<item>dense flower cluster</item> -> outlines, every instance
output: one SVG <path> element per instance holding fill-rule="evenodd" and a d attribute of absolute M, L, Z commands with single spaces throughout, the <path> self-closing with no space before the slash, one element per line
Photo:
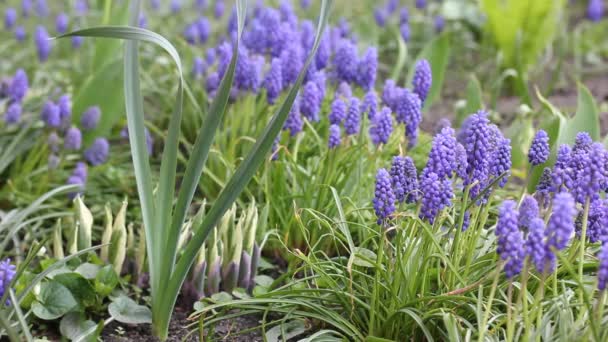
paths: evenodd
<path fill-rule="evenodd" d="M 377 219 L 377 223 L 382 224 L 388 220 L 395 211 L 395 196 L 393 193 L 390 176 L 386 169 L 379 169 L 376 176 L 375 197 L 374 195 L 373 204 Z"/>
<path fill-rule="evenodd" d="M 511 278 L 520 273 L 523 266 L 523 262 L 525 255 L 524 245 L 522 233 L 518 227 L 518 213 L 515 202 L 511 200 L 506 200 L 501 206 L 495 232 L 497 237 L 497 252 L 505 263 L 504 268 L 507 278 Z"/>
<path fill-rule="evenodd" d="M 0 264 L 0 297 L 3 297 L 7 291 L 16 273 L 16 267 L 10 263 L 10 259 L 4 259 Z"/>
<path fill-rule="evenodd" d="M 370 127 L 370 136 L 373 143 L 377 145 L 386 144 L 388 141 L 393 129 L 392 118 L 390 109 L 387 107 L 383 107 L 383 109 L 372 118 L 372 124 Z"/>
<path fill-rule="evenodd" d="M 411 203 L 417 201 L 418 197 L 418 184 L 417 171 L 412 159 L 408 157 L 395 156 L 392 162 L 392 166 L 390 172 L 393 190 L 397 200 L 400 204 L 404 202 Z"/>
<path fill-rule="evenodd" d="M 544 130 L 539 130 L 536 134 L 532 142 L 528 155 L 528 159 L 531 165 L 535 166 L 542 164 L 546 162 L 549 156 L 550 151 L 549 144 L 549 138 L 547 134 Z"/>
<path fill-rule="evenodd" d="M 29 83 L 27 75 L 23 69 L 18 69 L 10 81 L 1 85 L 0 88 L 0 99 L 7 96 L 8 100 L 4 116 L 4 121 L 8 124 L 15 124 L 19 122 L 22 112 L 22 102 L 26 95 L 29 88 Z"/>

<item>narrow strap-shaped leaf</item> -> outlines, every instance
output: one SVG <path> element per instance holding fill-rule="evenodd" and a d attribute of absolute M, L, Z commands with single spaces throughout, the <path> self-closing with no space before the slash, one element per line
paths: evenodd
<path fill-rule="evenodd" d="M 246 158 L 239 166 L 202 222 L 201 226 L 197 228 L 193 237 L 188 243 L 183 254 L 178 261 L 174 273 L 169 281 L 166 294 L 164 298 L 162 310 L 172 310 L 177 298 L 177 294 L 200 248 L 210 232 L 217 224 L 226 211 L 230 207 L 253 176 L 266 157 L 272 146 L 274 140 L 279 133 L 288 115 L 311 62 L 315 55 L 323 32 L 325 28 L 332 0 L 323 0 L 314 44 L 305 63 L 288 95 L 260 136 Z"/>
<path fill-rule="evenodd" d="M 174 215 L 167 238 L 166 250 L 171 251 L 176 249 L 179 232 L 185 220 L 186 214 L 198 185 L 205 164 L 209 153 L 210 148 L 220 123 L 226 110 L 234 77 L 238 53 L 238 47 L 244 24 L 246 13 L 246 0 L 240 0 L 236 2 L 237 8 L 237 19 L 238 23 L 237 38 L 233 45 L 233 54 L 228 68 L 221 82 L 220 87 L 200 130 L 193 147 L 180 188 Z M 176 253 L 172 253 L 173 258 L 168 257 L 165 259 L 170 265 L 168 269 L 172 270 L 175 260 Z"/>

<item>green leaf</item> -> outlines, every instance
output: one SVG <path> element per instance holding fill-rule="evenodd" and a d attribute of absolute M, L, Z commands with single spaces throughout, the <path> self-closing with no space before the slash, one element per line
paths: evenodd
<path fill-rule="evenodd" d="M 84 263 L 80 265 L 75 269 L 75 272 L 81 275 L 86 279 L 95 279 L 95 278 L 99 271 L 101 267 L 98 265 L 90 263 Z"/>
<path fill-rule="evenodd" d="M 33 313 L 39 318 L 45 320 L 53 320 L 62 316 L 76 308 L 78 304 L 71 292 L 64 286 L 58 282 L 54 281 L 49 281 L 41 285 L 41 290 L 36 302 L 33 303 L 32 308 Z"/>
<path fill-rule="evenodd" d="M 152 314 L 149 308 L 143 305 L 139 305 L 131 299 L 125 296 L 122 296 L 117 298 L 109 304 L 108 309 L 109 314 L 117 321 L 128 324 L 143 324 L 152 322 Z"/>
<path fill-rule="evenodd" d="M 65 286 L 72 294 L 77 301 L 78 302 L 85 307 L 91 306 L 96 303 L 96 297 L 95 290 L 89 281 L 79 274 L 74 272 L 72 273 L 64 273 L 56 276 L 52 279 L 57 282 Z"/>
<path fill-rule="evenodd" d="M 113 265 L 106 265 L 100 269 L 95 278 L 94 285 L 96 293 L 103 297 L 109 295 L 114 289 L 118 283 L 119 280 L 117 275 L 112 266 Z"/>
<path fill-rule="evenodd" d="M 485 108 L 483 101 L 483 95 L 480 82 L 473 74 L 470 75 L 466 90 L 466 104 L 463 110 L 459 114 L 456 119 L 455 126 L 459 128 L 466 117 L 480 110 Z"/>
<path fill-rule="evenodd" d="M 440 95 L 443 84 L 450 55 L 450 33 L 446 31 L 426 44 L 422 51 L 416 56 L 415 61 L 423 59 L 427 59 L 432 69 L 432 85 L 424 105 L 427 110 Z M 415 73 L 414 62 L 408 71 L 407 84 L 411 84 Z"/>
<path fill-rule="evenodd" d="M 303 320 L 300 319 L 296 320 L 291 320 L 276 326 L 268 330 L 265 335 L 265 340 L 271 342 L 286 341 L 304 333 L 308 330 L 307 326 Z"/>
<path fill-rule="evenodd" d="M 80 339 L 80 341 L 84 341 L 91 342 L 96 341 L 97 337 L 94 331 L 86 336 L 82 335 L 89 330 L 93 329 L 97 325 L 93 321 L 87 320 L 83 313 L 77 312 L 72 312 L 67 314 L 61 319 L 60 324 L 60 331 L 63 336 L 71 340 Z"/>
<path fill-rule="evenodd" d="M 368 249 L 360 247 L 355 247 L 354 251 L 355 255 L 354 264 L 358 266 L 364 267 L 371 268 L 375 267 L 374 261 L 375 262 L 377 258 L 377 254 Z"/>

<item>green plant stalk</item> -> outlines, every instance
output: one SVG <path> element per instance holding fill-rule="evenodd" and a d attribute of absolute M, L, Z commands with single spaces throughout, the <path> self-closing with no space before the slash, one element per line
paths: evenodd
<path fill-rule="evenodd" d="M 524 334 L 523 341 L 529 341 L 529 333 L 531 324 L 529 314 L 527 295 L 527 286 L 529 274 L 529 260 L 527 257 L 524 261 L 524 265 L 522 277 L 521 287 L 520 294 L 522 305 L 523 316 L 524 322 Z"/>
<path fill-rule="evenodd" d="M 377 307 L 378 299 L 378 289 L 380 282 L 380 275 L 382 268 L 382 261 L 384 257 L 385 239 L 385 229 L 381 226 L 379 226 L 380 232 L 379 236 L 380 238 L 380 244 L 378 253 L 376 261 L 376 267 L 375 282 L 373 290 L 373 294 L 371 299 L 370 310 L 370 315 L 369 326 L 368 331 L 370 336 L 374 336 L 375 332 L 376 314 L 379 310 Z"/>
<path fill-rule="evenodd" d="M 509 280 L 509 283 L 507 291 L 507 331 L 506 340 L 510 342 L 511 341 L 513 341 L 514 329 L 515 322 L 513 318 L 512 306 L 513 288 L 513 284 L 511 280 Z"/>
<path fill-rule="evenodd" d="M 467 206 L 469 194 L 470 192 L 471 186 L 467 186 L 463 195 L 462 200 L 461 209 L 458 222 L 457 229 L 455 233 L 454 242 L 453 240 L 452 250 L 450 254 L 455 261 L 455 265 L 460 266 L 460 258 L 456 258 L 455 254 L 458 249 L 459 241 L 460 241 L 460 237 L 464 223 L 465 214 Z M 450 283 L 450 288 L 456 287 L 452 280 L 454 280 L 452 276 L 450 276 Z"/>
<path fill-rule="evenodd" d="M 583 270 L 585 253 L 586 239 L 587 228 L 588 220 L 590 205 L 590 199 L 591 198 L 587 197 L 584 208 L 582 220 L 582 225 L 581 234 L 579 255 L 578 266 L 578 278 L 581 284 L 584 284 L 583 279 Z M 585 292 L 584 286 L 581 286 L 579 293 L 579 298 L 582 303 L 583 301 L 584 290 Z M 581 314 L 585 311 L 581 310 Z"/>
<path fill-rule="evenodd" d="M 536 292 L 535 298 L 536 316 L 535 339 L 537 342 L 541 341 L 540 329 L 542 321 L 542 314 L 543 310 L 542 308 L 541 301 L 544 295 L 546 275 L 546 271 L 544 271 L 541 277 L 541 280 L 539 288 Z"/>
<path fill-rule="evenodd" d="M 482 322 L 479 328 L 480 329 L 478 341 L 483 342 L 487 326 L 488 321 L 496 291 L 501 272 L 496 272 L 496 274 L 492 286 L 484 314 Z M 502 263 L 498 268 L 502 270 Z"/>

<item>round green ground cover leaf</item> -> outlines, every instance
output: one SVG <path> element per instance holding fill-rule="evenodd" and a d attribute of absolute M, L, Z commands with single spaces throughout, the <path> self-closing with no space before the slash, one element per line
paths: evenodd
<path fill-rule="evenodd" d="M 292 320 L 276 326 L 267 331 L 265 335 L 266 340 L 270 342 L 275 342 L 289 340 L 295 337 L 304 333 L 308 330 L 304 321 L 302 320 Z"/>
<path fill-rule="evenodd" d="M 114 289 L 118 283 L 119 280 L 117 275 L 112 266 L 113 265 L 106 265 L 100 269 L 95 278 L 94 285 L 96 293 L 103 297 L 109 295 Z"/>
<path fill-rule="evenodd" d="M 81 305 L 85 307 L 93 305 L 96 303 L 96 297 L 95 290 L 91 284 L 89 280 L 85 279 L 82 275 L 74 272 L 72 273 L 66 273 L 55 276 L 54 280 L 62 284 L 71 292 L 74 297 Z"/>
<path fill-rule="evenodd" d="M 70 291 L 63 285 L 55 281 L 51 281 L 43 284 L 42 283 L 40 295 L 38 297 L 38 301 L 34 302 L 32 306 L 33 313 L 39 318 L 46 320 L 53 320 L 59 318 L 78 306 L 78 303 Z"/>
<path fill-rule="evenodd" d="M 63 336 L 71 340 L 78 338 L 82 341 L 96 341 L 95 331 L 91 332 L 84 340 L 82 335 L 89 330 L 91 330 L 96 326 L 95 322 L 86 319 L 83 313 L 75 312 L 71 312 L 66 315 L 61 319 L 60 326 L 60 331 Z"/>
<path fill-rule="evenodd" d="M 75 269 L 75 272 L 83 276 L 84 278 L 89 279 L 95 279 L 101 267 L 98 265 L 90 263 L 84 263 L 80 265 Z"/>
<path fill-rule="evenodd" d="M 137 324 L 152 323 L 152 314 L 149 308 L 143 305 L 139 305 L 131 299 L 125 296 L 121 296 L 114 300 L 108 307 L 109 314 L 116 320 L 122 323 L 131 324 Z"/>

